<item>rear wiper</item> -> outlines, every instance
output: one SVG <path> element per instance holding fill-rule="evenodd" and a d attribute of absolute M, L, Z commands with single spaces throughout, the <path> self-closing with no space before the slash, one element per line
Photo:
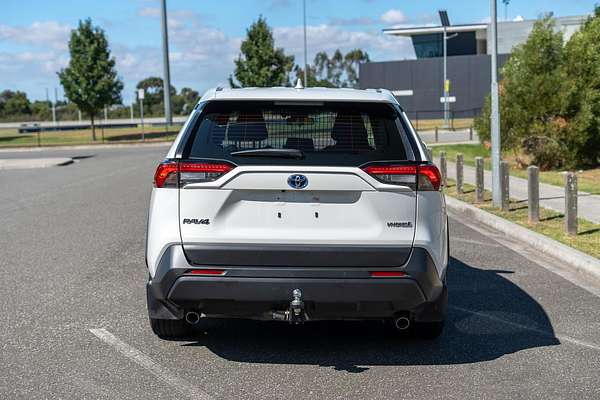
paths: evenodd
<path fill-rule="evenodd" d="M 292 158 L 304 158 L 304 154 L 301 150 L 297 149 L 282 149 L 267 148 L 263 149 L 257 149 L 249 150 L 237 151 L 230 153 L 232 156 L 251 157 L 269 157 Z"/>

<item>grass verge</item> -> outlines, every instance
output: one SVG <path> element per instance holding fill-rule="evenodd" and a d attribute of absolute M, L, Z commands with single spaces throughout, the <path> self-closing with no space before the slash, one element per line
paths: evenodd
<path fill-rule="evenodd" d="M 435 127 L 442 128 L 444 125 L 444 119 L 416 119 L 411 119 L 412 125 L 418 130 L 434 130 Z M 455 118 L 451 126 L 454 129 L 466 129 L 473 126 L 473 118 Z"/>
<path fill-rule="evenodd" d="M 431 147 L 434 157 L 438 157 L 440 151 L 445 151 L 448 161 L 455 161 L 458 153 L 464 154 L 464 161 L 466 165 L 475 166 L 475 157 L 484 157 L 484 168 L 491 171 L 491 152 L 480 144 L 459 144 L 457 145 L 437 145 Z M 595 168 L 577 172 L 578 178 L 578 190 L 600 195 L 600 168 Z M 564 187 L 564 176 L 561 171 L 540 171 L 540 182 L 553 185 Z M 522 178 L 527 179 L 527 170 L 519 168 L 511 157 L 503 155 L 503 159 L 506 159 L 510 165 L 510 175 Z"/>
<path fill-rule="evenodd" d="M 528 214 L 527 203 L 522 201 L 511 200 L 509 211 L 502 211 L 492 206 L 492 195 L 490 191 L 485 191 L 484 202 L 479 204 L 475 203 L 475 187 L 468 184 L 464 184 L 464 194 L 460 195 L 456 194 L 456 188 L 454 180 L 448 180 L 448 187 L 444 190 L 446 194 L 522 226 L 549 237 L 560 242 L 597 258 L 600 258 L 600 224 L 596 224 L 583 219 L 578 219 L 578 234 L 575 236 L 566 235 L 564 227 L 565 223 L 563 214 L 540 207 L 540 222 L 533 224 L 528 224 Z"/>
<path fill-rule="evenodd" d="M 5 147 L 24 147 L 68 145 L 94 144 L 103 143 L 115 143 L 136 142 L 141 140 L 142 135 L 142 131 L 141 127 L 133 128 L 126 128 L 96 129 L 96 141 L 92 141 L 92 134 L 91 129 L 66 131 L 52 131 L 40 132 L 38 144 L 38 133 L 18 133 L 17 129 L 4 129 L 0 130 L 0 148 Z M 173 140 L 176 136 L 180 127 L 178 126 L 170 126 L 167 128 L 163 126 L 156 127 L 144 127 L 144 141 L 168 141 Z"/>

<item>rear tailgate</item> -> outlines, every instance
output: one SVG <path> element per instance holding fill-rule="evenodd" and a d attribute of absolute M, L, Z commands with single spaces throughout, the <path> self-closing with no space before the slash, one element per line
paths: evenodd
<path fill-rule="evenodd" d="M 188 185 L 180 189 L 180 222 L 182 239 L 186 253 L 191 262 L 202 265 L 297 266 L 398 266 L 404 263 L 410 252 L 414 236 L 416 193 L 407 187 L 382 184 L 358 168 L 308 167 L 261 167 L 251 166 L 236 168 L 215 182 Z M 303 189 L 291 189 L 287 178 L 299 174 L 305 176 L 309 184 Z"/>

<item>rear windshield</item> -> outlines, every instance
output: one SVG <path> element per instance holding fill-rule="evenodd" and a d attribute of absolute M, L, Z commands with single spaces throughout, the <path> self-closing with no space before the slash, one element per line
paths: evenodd
<path fill-rule="evenodd" d="M 305 103 L 291 104 L 272 102 L 223 102 L 210 102 L 203 110 L 200 119 L 194 127 L 183 157 L 193 159 L 218 159 L 231 161 L 238 165 L 256 164 L 331 165 L 358 166 L 373 161 L 397 161 L 414 160 L 406 133 L 395 109 L 386 104 L 354 103 Z M 301 158 L 270 155 L 257 157 L 232 153 L 263 149 L 292 149 L 301 151 Z"/>

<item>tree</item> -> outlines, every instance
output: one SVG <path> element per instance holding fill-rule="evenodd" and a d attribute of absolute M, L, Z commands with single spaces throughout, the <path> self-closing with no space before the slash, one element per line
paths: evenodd
<path fill-rule="evenodd" d="M 369 61 L 369 57 L 367 53 L 359 49 L 350 50 L 345 56 L 338 48 L 334 53 L 330 59 L 326 52 L 320 52 L 316 54 L 312 65 L 309 65 L 307 77 L 309 86 L 333 87 L 358 87 L 358 70 L 360 63 Z M 303 79 L 304 69 L 297 65 L 294 70 L 297 78 Z"/>
<path fill-rule="evenodd" d="M 522 151 L 531 156 L 534 162 L 542 168 L 549 168 L 559 166 L 565 163 L 564 143 L 560 139 L 563 127 L 561 115 L 562 101 L 560 90 L 563 79 L 560 72 L 563 54 L 563 33 L 554 29 L 554 22 L 549 16 L 536 22 L 526 42 L 514 48 L 511 56 L 502 69 L 502 80 L 500 84 L 501 136 L 502 149 L 511 150 L 517 154 Z M 490 141 L 489 106 L 489 95 L 481 116 L 475 123 L 481 141 Z"/>
<path fill-rule="evenodd" d="M 576 161 L 569 166 L 594 166 L 600 163 L 600 33 L 600 6 L 596 6 L 594 15 L 574 34 L 565 47 L 565 60 L 563 64 L 563 88 L 561 96 L 565 101 L 563 111 L 565 129 L 560 139 L 565 145 L 569 160 Z"/>
<path fill-rule="evenodd" d="M 153 76 L 144 79 L 136 85 L 136 89 L 144 89 L 145 93 L 144 104 L 145 109 L 149 114 L 159 114 L 164 108 L 164 93 L 163 78 Z M 176 88 L 171 85 L 170 90 L 171 97 L 176 96 Z"/>
<path fill-rule="evenodd" d="M 31 104 L 25 92 L 17 91 L 16 92 L 9 90 L 4 90 L 0 95 L 0 109 L 4 115 L 9 116 L 15 116 L 26 115 L 31 114 Z"/>
<path fill-rule="evenodd" d="M 80 110 L 90 115 L 92 127 L 92 140 L 96 140 L 94 119 L 98 112 L 105 106 L 121 102 L 121 92 L 124 85 L 118 77 L 115 67 L 115 59 L 111 55 L 107 39 L 103 30 L 99 27 L 92 25 L 91 18 L 84 21 L 80 21 L 77 29 L 72 30 L 69 42 L 70 61 L 67 67 L 58 72 L 59 77 L 66 96 L 69 100 L 77 105 Z"/>
<path fill-rule="evenodd" d="M 234 74 L 237 84 L 231 75 L 229 78 L 229 82 L 232 87 L 246 87 L 253 86 L 258 87 L 281 86 L 289 86 L 289 75 L 292 70 L 294 63 L 294 57 L 285 55 L 283 48 L 275 48 L 273 35 L 271 30 L 267 24 L 266 19 L 260 16 L 257 21 L 253 23 L 247 31 L 246 39 L 241 43 L 241 53 L 235 61 L 235 69 Z"/>

